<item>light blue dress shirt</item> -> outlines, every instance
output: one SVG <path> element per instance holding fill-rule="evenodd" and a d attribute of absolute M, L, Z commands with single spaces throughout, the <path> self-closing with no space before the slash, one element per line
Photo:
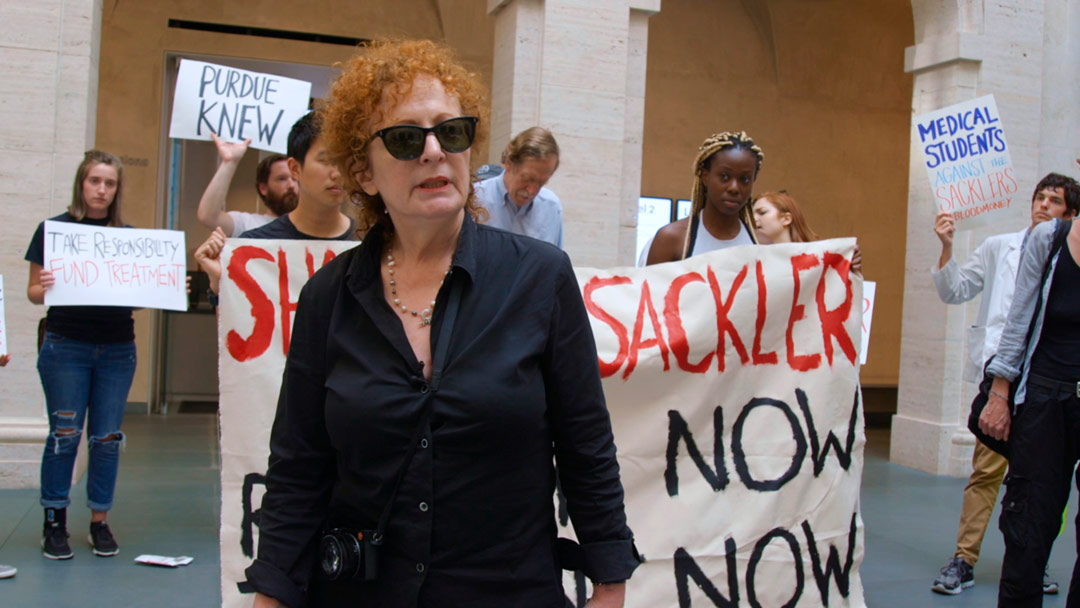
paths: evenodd
<path fill-rule="evenodd" d="M 486 225 L 545 241 L 561 248 L 563 244 L 562 213 L 561 202 L 555 193 L 544 187 L 529 204 L 519 208 L 509 196 L 503 174 L 475 183 L 475 191 L 478 202 L 488 211 L 489 215 Z"/>

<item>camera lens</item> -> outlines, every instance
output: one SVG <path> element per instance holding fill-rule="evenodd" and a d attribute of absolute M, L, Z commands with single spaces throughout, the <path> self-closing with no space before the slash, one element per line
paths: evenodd
<path fill-rule="evenodd" d="M 333 531 L 322 538 L 319 551 L 321 569 L 329 580 L 334 580 L 355 576 L 359 566 L 360 556 L 360 548 L 356 537 L 350 534 L 337 531 Z"/>

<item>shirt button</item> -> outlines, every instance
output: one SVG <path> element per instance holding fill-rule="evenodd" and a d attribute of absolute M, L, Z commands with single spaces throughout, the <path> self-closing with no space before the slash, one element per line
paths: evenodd
<path fill-rule="evenodd" d="M 429 444 L 428 440 L 426 438 L 422 438 L 420 442 L 420 448 L 427 448 Z"/>
<path fill-rule="evenodd" d="M 417 563 L 416 566 L 416 571 L 419 573 L 423 573 L 425 569 L 425 567 L 423 563 Z"/>
<path fill-rule="evenodd" d="M 420 393 L 425 394 L 429 392 L 429 385 L 427 384 L 422 384 L 420 388 Z"/>
<path fill-rule="evenodd" d="M 419 502 L 419 507 L 420 511 L 424 512 L 428 512 L 429 507 L 428 503 L 424 502 Z"/>

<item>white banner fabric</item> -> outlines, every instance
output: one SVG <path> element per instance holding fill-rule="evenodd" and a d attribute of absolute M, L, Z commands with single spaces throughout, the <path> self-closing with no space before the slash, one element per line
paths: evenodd
<path fill-rule="evenodd" d="M 858 507 L 865 438 L 858 378 L 863 296 L 861 279 L 849 273 L 853 238 L 802 244 L 741 247 L 647 268 L 576 269 L 596 339 L 605 392 L 615 435 L 629 522 L 645 560 L 628 584 L 626 606 L 864 606 L 859 567 L 863 557 L 863 526 Z M 230 240 L 225 252 L 219 326 L 221 389 L 222 515 L 221 548 L 223 605 L 247 606 L 236 589 L 258 541 L 252 514 L 261 500 L 269 437 L 284 360 L 281 323 L 290 317 L 301 285 L 328 254 L 350 244 Z M 566 593 L 580 607 L 589 590 L 583 579 L 567 573 Z M 560 507 L 560 534 L 573 536 Z"/>

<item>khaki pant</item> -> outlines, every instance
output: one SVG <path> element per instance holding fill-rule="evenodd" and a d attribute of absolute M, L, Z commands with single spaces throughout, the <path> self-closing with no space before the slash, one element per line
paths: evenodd
<path fill-rule="evenodd" d="M 963 558 L 970 565 L 974 566 L 978 560 L 981 546 L 1008 464 L 1008 460 L 987 447 L 982 442 L 976 441 L 972 462 L 973 471 L 965 488 L 955 556 Z"/>

